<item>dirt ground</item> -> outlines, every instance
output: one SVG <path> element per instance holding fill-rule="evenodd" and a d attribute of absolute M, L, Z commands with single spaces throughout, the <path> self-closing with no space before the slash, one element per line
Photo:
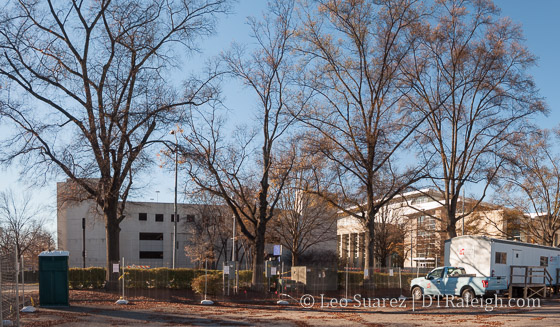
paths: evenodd
<path fill-rule="evenodd" d="M 449 326 L 457 325 L 466 326 L 560 326 L 560 299 L 541 300 L 540 307 L 522 308 L 486 307 L 452 308 L 441 302 L 439 308 L 434 304 L 430 307 L 422 307 L 421 303 L 415 303 L 414 312 L 411 301 L 406 301 L 395 306 L 373 307 L 368 303 L 368 307 L 358 306 L 356 302 L 350 303 L 345 307 L 336 306 L 327 307 L 316 302 L 312 308 L 306 309 L 296 302 L 283 306 L 270 303 L 266 304 L 234 303 L 221 302 L 211 306 L 205 306 L 195 303 L 175 303 L 144 301 L 135 301 L 127 305 L 118 305 L 108 301 L 74 301 L 69 308 L 45 308 L 39 307 L 36 313 L 22 314 L 22 326 L 262 326 L 266 325 L 281 326 Z"/>

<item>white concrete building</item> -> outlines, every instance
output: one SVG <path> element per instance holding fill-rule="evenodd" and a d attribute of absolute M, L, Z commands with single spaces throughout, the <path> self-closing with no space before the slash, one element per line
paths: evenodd
<path fill-rule="evenodd" d="M 395 255 L 403 257 L 403 267 L 412 267 L 421 266 L 434 267 L 443 263 L 444 223 L 446 219 L 443 206 L 438 194 L 434 190 L 425 189 L 411 192 L 396 197 L 379 212 L 375 219 L 378 224 L 383 218 L 388 224 L 399 225 L 405 231 L 401 249 Z M 365 251 L 365 230 L 361 220 L 350 216 L 343 216 L 338 219 L 337 226 L 338 248 L 339 259 L 343 260 L 353 267 L 363 267 L 363 263 Z M 467 233 L 505 239 L 508 230 L 507 221 L 504 217 L 503 209 L 497 206 L 483 203 L 478 210 L 465 219 Z M 467 206 L 475 200 L 466 198 L 464 202 Z M 458 234 L 462 234 L 460 221 L 457 226 Z M 459 200 L 459 213 L 462 208 L 462 196 Z M 390 266 L 394 264 L 390 260 L 382 264 Z"/>
<path fill-rule="evenodd" d="M 126 217 L 120 224 L 120 255 L 125 258 L 125 264 L 147 265 L 153 267 L 167 266 L 171 268 L 172 258 L 173 228 L 173 218 L 174 207 L 173 203 L 139 202 L 127 202 Z M 93 200 L 74 202 L 62 203 L 59 194 L 57 218 L 58 249 L 69 251 L 69 267 L 82 267 L 83 263 L 82 251 L 83 247 L 83 236 L 82 221 L 85 217 L 85 267 L 104 266 L 106 258 L 106 241 L 105 226 L 103 217 L 97 210 Z M 188 224 L 196 218 L 196 205 L 178 204 L 178 217 L 177 258 L 176 267 L 189 267 L 194 266 L 186 255 L 184 250 L 188 240 Z M 65 187 L 66 183 L 58 183 L 57 188 Z"/>
<path fill-rule="evenodd" d="M 173 219 L 174 203 L 144 202 L 130 202 L 126 204 L 125 218 L 120 224 L 119 250 L 120 256 L 125 258 L 125 265 L 140 265 L 154 267 L 172 267 Z M 70 182 L 57 183 L 58 192 L 57 203 L 57 218 L 58 250 L 70 251 L 69 262 L 70 267 L 84 267 L 82 252 L 84 245 L 82 222 L 85 217 L 85 267 L 106 266 L 106 235 L 103 215 L 98 211 L 94 200 L 77 201 L 67 200 L 67 198 L 80 198 L 75 186 Z M 209 223 L 221 228 L 223 222 L 228 225 L 220 232 L 227 234 L 215 239 L 215 266 L 220 268 L 224 261 L 231 261 L 231 228 L 233 224 L 229 210 L 223 207 L 192 204 L 178 204 L 178 217 L 177 256 L 176 267 L 194 268 L 201 263 L 194 262 L 196 256 L 188 257 L 185 248 L 188 244 L 192 251 L 207 252 L 195 246 L 209 238 L 197 234 L 196 224 L 200 225 L 202 216 L 225 217 L 225 220 L 213 220 Z M 325 237 L 326 241 L 310 247 L 305 253 L 322 255 L 331 249 L 333 256 L 336 252 L 335 224 Z M 238 229 L 237 242 L 237 261 L 246 268 L 251 259 L 249 255 L 249 244 L 243 240 Z M 271 255 L 273 252 L 273 244 L 280 244 L 270 223 L 267 231 L 274 243 L 265 245 L 265 253 Z M 285 249 L 282 256 L 288 260 L 291 254 Z M 221 213 L 208 207 L 225 209 Z"/>

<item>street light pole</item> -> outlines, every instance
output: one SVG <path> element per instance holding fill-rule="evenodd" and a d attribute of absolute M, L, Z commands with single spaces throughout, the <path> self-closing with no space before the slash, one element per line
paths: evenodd
<path fill-rule="evenodd" d="M 236 247 L 235 243 L 236 231 L 236 219 L 235 215 L 232 215 L 233 219 L 233 223 L 232 232 L 233 233 L 232 238 L 232 259 L 234 266 L 234 271 L 235 281 L 234 279 L 235 284 L 234 289 L 234 293 L 237 293 L 238 283 L 238 271 L 236 259 Z"/>
<path fill-rule="evenodd" d="M 233 226 L 232 231 L 233 235 L 232 240 L 232 261 L 235 262 L 236 260 L 235 246 L 235 242 L 236 224 L 235 215 L 233 215 Z"/>
<path fill-rule="evenodd" d="M 175 156 L 175 166 L 174 189 L 174 221 L 173 240 L 172 257 L 173 255 L 172 262 L 172 268 L 174 269 L 176 268 L 176 264 L 177 250 L 176 252 L 177 244 L 177 222 L 178 218 L 177 213 L 177 208 L 178 176 L 178 145 L 177 132 L 173 129 L 170 134 L 173 134 L 175 138 L 175 150 L 174 148 Z"/>
<path fill-rule="evenodd" d="M 465 234 L 465 207 L 464 209 L 465 203 L 465 190 L 463 187 L 463 197 L 461 203 L 462 201 L 462 236 L 466 235 Z"/>

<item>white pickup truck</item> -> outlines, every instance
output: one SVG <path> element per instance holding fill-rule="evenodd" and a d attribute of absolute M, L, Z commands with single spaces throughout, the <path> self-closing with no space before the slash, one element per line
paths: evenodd
<path fill-rule="evenodd" d="M 469 302 L 476 296 L 488 296 L 499 293 L 507 289 L 508 285 L 507 280 L 500 277 L 477 277 L 473 275 L 466 274 L 465 269 L 460 267 L 439 267 L 434 269 L 424 277 L 416 278 L 411 281 L 411 291 L 413 299 L 420 300 L 423 295 L 437 296 L 448 295 L 461 296 L 465 302 Z"/>

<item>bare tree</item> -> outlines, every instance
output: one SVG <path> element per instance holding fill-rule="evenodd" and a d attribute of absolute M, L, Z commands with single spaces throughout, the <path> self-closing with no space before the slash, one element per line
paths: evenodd
<path fill-rule="evenodd" d="M 471 201 L 467 200 L 465 204 L 465 211 L 472 211 L 470 215 L 464 218 L 464 230 L 465 235 L 485 235 L 491 237 L 497 237 L 501 238 L 514 239 L 520 236 L 521 227 L 520 223 L 523 216 L 522 212 L 516 209 L 511 209 L 511 207 L 487 203 L 478 204 L 476 210 L 471 210 L 470 207 L 477 204 L 477 200 Z M 461 230 L 462 226 L 463 222 L 461 222 Z"/>
<path fill-rule="evenodd" d="M 374 253 L 378 261 L 382 265 L 386 264 L 388 260 L 394 253 L 399 253 L 400 258 L 404 258 L 399 251 L 402 247 L 406 233 L 406 225 L 402 218 L 402 216 L 398 214 L 398 209 L 390 208 L 389 206 L 385 206 L 378 211 L 375 221 L 375 240 L 374 238 L 375 249 Z"/>
<path fill-rule="evenodd" d="M 231 235 L 231 231 L 227 234 L 225 232 L 225 224 L 219 207 L 210 205 L 202 205 L 198 207 L 196 218 L 193 222 L 189 222 L 186 226 L 186 231 L 189 235 L 188 240 L 190 240 L 185 247 L 185 252 L 192 262 L 197 263 L 199 268 L 202 268 L 206 259 L 212 262 L 218 262 L 223 254 L 223 248 L 227 245 L 228 235 Z"/>
<path fill-rule="evenodd" d="M 186 248 L 187 255 L 194 261 L 203 264 L 206 258 L 212 258 L 212 262 L 216 264 L 220 262 L 230 261 L 232 257 L 231 251 L 236 251 L 236 257 L 240 263 L 244 260 L 245 254 L 242 250 L 243 246 L 241 237 L 236 237 L 236 241 L 235 248 L 228 252 L 228 247 L 233 236 L 232 232 L 233 224 L 231 210 L 219 199 L 213 196 L 207 194 L 201 193 L 198 199 L 196 207 L 196 217 L 194 221 L 185 225 L 187 231 L 191 236 L 188 238 L 190 241 Z"/>
<path fill-rule="evenodd" d="M 304 56 L 304 70 L 308 74 L 305 85 L 313 90 L 316 96 L 310 109 L 300 116 L 303 123 L 309 128 L 308 141 L 311 153 L 327 163 L 327 167 L 316 175 L 318 179 L 316 193 L 347 214 L 361 220 L 366 230 L 365 243 L 365 267 L 370 271 L 374 264 L 374 243 L 375 235 L 374 218 L 382 207 L 420 177 L 416 168 L 395 164 L 397 157 L 405 151 L 404 145 L 422 119 L 415 121 L 407 110 L 401 110 L 401 102 L 407 90 L 402 88 L 400 82 L 401 66 L 415 44 L 415 29 L 421 16 L 422 8 L 417 1 L 375 1 L 324 0 L 307 2 L 302 13 L 304 24 L 300 34 L 301 46 L 299 50 Z"/>
<path fill-rule="evenodd" d="M 35 240 L 29 248 L 26 254 L 24 254 L 24 263 L 27 268 L 31 267 L 33 270 L 37 271 L 39 267 L 39 254 L 44 251 L 52 251 L 56 249 L 55 239 L 53 233 L 45 229 L 43 224 L 43 229 L 36 234 Z"/>
<path fill-rule="evenodd" d="M 278 204 L 278 210 L 276 216 L 272 222 L 271 232 L 277 237 L 282 245 L 292 253 L 292 266 L 297 265 L 300 257 L 309 249 L 330 241 L 336 240 L 336 226 L 337 210 L 322 198 L 307 191 L 316 189 L 310 184 L 314 181 L 310 174 L 313 170 L 298 165 L 294 170 L 283 191 Z M 305 154 L 301 154 L 300 158 L 305 158 Z"/>
<path fill-rule="evenodd" d="M 240 127 L 229 140 L 222 134 L 223 120 L 219 115 L 219 111 L 214 107 L 208 112 L 199 111 L 199 115 L 193 114 L 187 123 L 189 127 L 185 136 L 185 155 L 189 158 L 185 161 L 190 165 L 187 171 L 199 190 L 221 197 L 236 218 L 240 230 L 251 244 L 253 265 L 252 286 L 256 288 L 263 287 L 264 252 L 267 224 L 272 219 L 286 179 L 293 164 L 293 157 L 286 160 L 276 154 L 291 147 L 283 141 L 288 138 L 288 131 L 293 122 L 293 118 L 286 114 L 296 100 L 290 91 L 290 76 L 292 72 L 288 55 L 289 45 L 293 35 L 292 21 L 293 1 L 277 1 L 269 4 L 269 15 L 265 15 L 262 21 L 252 18 L 248 20 L 252 29 L 256 47 L 249 55 L 241 45 L 234 45 L 233 49 L 223 54 L 221 58 L 230 74 L 244 83 L 256 96 L 257 100 L 255 105 L 258 109 L 255 128 Z"/>
<path fill-rule="evenodd" d="M 194 0 L 190 1 L 168 0 L 143 1 L 139 0 L 49 1 L 11 1 L 5 5 L 0 26 L 0 76 L 7 87 L 1 91 L 3 117 L 14 124 L 16 132 L 2 146 L 6 163 L 17 159 L 34 178 L 43 179 L 49 173 L 63 173 L 92 197 L 104 215 L 106 225 L 107 265 L 119 260 L 119 225 L 125 217 L 124 210 L 136 174 L 151 161 L 145 153 L 146 147 L 161 137 L 171 123 L 176 120 L 183 106 L 199 104 L 207 100 L 208 93 L 198 93 L 205 85 L 198 84 L 182 98 L 171 88 L 172 83 L 166 78 L 180 51 L 194 51 L 198 39 L 213 32 L 217 16 L 226 9 L 226 0 Z"/>
<path fill-rule="evenodd" d="M 464 216 L 470 215 L 483 200 L 489 187 L 496 179 L 497 174 L 504 164 L 503 152 L 527 130 L 527 117 L 546 111 L 527 69 L 535 63 L 535 58 L 523 44 L 521 28 L 509 19 L 499 17 L 499 10 L 491 1 L 446 0 L 435 2 L 432 17 L 420 30 L 423 36 L 418 47 L 414 47 L 414 55 L 406 65 L 406 78 L 415 92 L 409 94 L 409 106 L 422 117 L 429 117 L 419 130 L 416 140 L 427 168 L 428 181 L 441 195 L 442 200 L 434 199 L 444 205 L 444 218 L 432 217 L 443 221 L 442 227 L 448 238 L 456 236 L 456 224 Z M 475 204 L 459 215 L 457 207 L 461 191 L 468 183 L 478 185 L 482 191 Z"/>
<path fill-rule="evenodd" d="M 552 150 L 558 145 L 552 141 L 552 137 L 549 130 L 541 130 L 529 138 L 511 160 L 509 168 L 503 175 L 504 182 L 498 192 L 498 198 L 506 205 L 517 210 L 523 214 L 519 216 L 519 228 L 525 235 L 541 244 L 553 246 L 560 231 L 560 168 L 559 164 L 560 156 Z"/>
<path fill-rule="evenodd" d="M 42 251 L 52 249 L 52 236 L 43 228 L 46 221 L 46 208 L 42 206 L 33 205 L 31 193 L 26 193 L 20 197 L 16 196 L 12 190 L 8 189 L 0 193 L 0 248 L 3 253 L 16 253 L 20 256 L 30 257 L 32 253 L 35 254 L 38 250 Z"/>

